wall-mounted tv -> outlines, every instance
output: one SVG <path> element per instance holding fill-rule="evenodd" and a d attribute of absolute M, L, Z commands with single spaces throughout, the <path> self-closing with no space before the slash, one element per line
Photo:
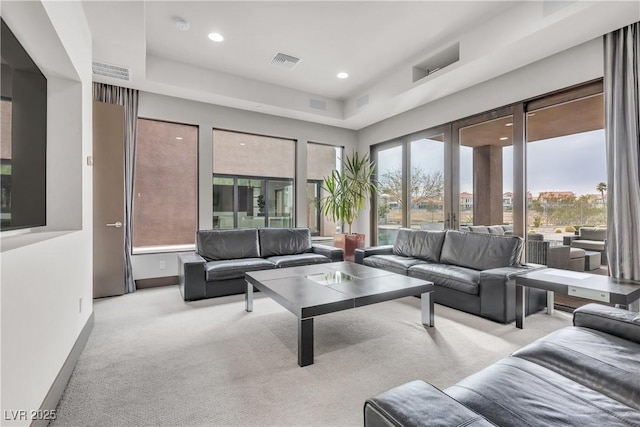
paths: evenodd
<path fill-rule="evenodd" d="M 46 225 L 46 140 L 47 118 L 47 82 L 46 78 L 7 25 L 1 18 L 1 77 L 0 110 L 1 119 L 0 134 L 0 170 L 1 174 L 0 225 L 1 231 L 29 228 Z"/>

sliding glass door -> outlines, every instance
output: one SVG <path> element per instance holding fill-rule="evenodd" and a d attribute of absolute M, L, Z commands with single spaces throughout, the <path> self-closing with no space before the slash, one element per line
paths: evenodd
<path fill-rule="evenodd" d="M 450 134 L 450 127 L 446 126 L 410 135 L 401 139 L 376 146 L 372 151 L 372 158 L 376 165 L 376 179 L 380 192 L 374 199 L 373 208 L 376 227 L 372 241 L 380 245 L 393 243 L 398 229 L 404 227 L 419 229 L 441 230 L 449 227 L 449 219 L 451 215 L 451 159 L 450 144 L 446 143 Z"/>

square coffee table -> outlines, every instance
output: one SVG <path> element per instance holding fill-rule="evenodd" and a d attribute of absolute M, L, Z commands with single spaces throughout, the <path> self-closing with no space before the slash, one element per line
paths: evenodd
<path fill-rule="evenodd" d="M 431 294 L 434 290 L 434 283 L 350 262 L 331 263 L 249 272 L 245 274 L 247 285 L 245 297 L 246 311 L 253 312 L 253 290 L 254 286 L 298 317 L 298 363 L 301 367 L 313 364 L 314 356 L 313 318 L 317 316 L 408 296 L 421 295 L 422 324 L 431 328 L 434 324 L 434 300 Z"/>

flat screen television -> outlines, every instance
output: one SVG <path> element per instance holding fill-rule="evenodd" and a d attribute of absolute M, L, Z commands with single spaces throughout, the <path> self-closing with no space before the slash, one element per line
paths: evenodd
<path fill-rule="evenodd" d="M 0 161 L 1 183 L 0 217 L 1 231 L 38 227 L 46 225 L 46 168 L 47 90 L 47 82 L 46 78 L 7 25 L 1 18 L 1 76 L 0 111 L 1 115 L 0 138 Z"/>

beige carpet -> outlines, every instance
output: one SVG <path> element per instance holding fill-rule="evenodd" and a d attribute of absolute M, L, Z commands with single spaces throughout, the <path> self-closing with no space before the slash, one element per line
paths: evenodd
<path fill-rule="evenodd" d="M 541 313 L 528 317 L 524 330 L 490 321 L 436 304 L 435 328 L 424 328 L 420 322 L 419 299 L 411 297 L 318 317 L 315 321 L 315 364 L 304 368 L 297 366 L 297 322 L 295 316 L 261 293 L 255 294 L 254 313 L 245 313 L 243 295 L 187 303 L 183 302 L 176 286 L 141 290 L 125 296 L 94 301 L 95 327 L 59 405 L 56 426 L 361 426 L 363 421 L 362 409 L 365 399 L 392 387 L 414 379 L 422 379 L 443 388 L 507 355 L 529 342 L 571 323 L 569 313 L 557 312 L 552 316 Z"/>

